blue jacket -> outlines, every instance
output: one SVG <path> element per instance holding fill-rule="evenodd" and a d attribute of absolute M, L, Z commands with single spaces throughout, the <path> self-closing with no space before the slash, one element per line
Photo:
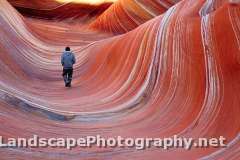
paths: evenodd
<path fill-rule="evenodd" d="M 64 69 L 72 69 L 73 68 L 73 64 L 75 64 L 76 60 L 75 59 L 75 55 L 70 51 L 64 51 L 61 57 L 61 63 Z"/>

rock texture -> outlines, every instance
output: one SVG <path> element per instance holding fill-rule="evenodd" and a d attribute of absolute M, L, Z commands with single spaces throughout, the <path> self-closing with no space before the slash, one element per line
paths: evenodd
<path fill-rule="evenodd" d="M 108 7 L 112 5 L 111 1 L 106 3 L 101 3 L 97 5 L 92 5 L 85 3 L 69 3 L 71 2 L 61 3 L 60 2 L 53 0 L 41 0 L 43 1 L 36 0 L 32 0 L 30 4 L 28 0 L 8 0 L 8 2 L 14 6 L 19 12 L 28 17 L 32 17 L 37 18 L 52 20 L 61 21 L 65 21 L 67 20 L 72 23 L 89 23 L 94 20 L 104 12 Z"/>
<path fill-rule="evenodd" d="M 70 151 L 63 148 L 0 148 L 1 159 L 27 160 L 25 159 L 64 160 L 94 159 L 103 160 L 112 159 L 131 160 L 135 159 L 144 160 L 158 159 L 181 160 L 193 160 L 197 159 L 208 160 L 240 160 L 240 154 L 240 11 L 239 1 L 218 0 L 183 0 L 179 2 L 167 0 L 151 0 L 147 1 L 139 0 L 121 0 L 115 3 L 89 25 L 65 23 L 61 21 L 49 21 L 24 17 L 7 0 L 0 0 L 0 135 L 4 137 L 30 137 L 34 134 L 44 137 L 79 137 L 99 134 L 105 137 L 111 137 L 120 135 L 124 137 L 170 137 L 174 135 L 197 138 L 202 137 L 216 137 L 223 136 L 227 138 L 227 146 L 223 148 L 194 148 L 188 151 L 177 148 L 166 150 L 155 148 L 137 151 L 133 148 L 76 148 Z M 77 62 L 75 66 L 73 86 L 70 90 L 64 87 L 61 75 L 60 54 L 67 44 L 71 46 L 76 54 Z M 48 4 L 53 6 L 54 2 L 35 1 L 43 7 Z M 62 14 L 72 13 L 70 11 Z"/>
<path fill-rule="evenodd" d="M 135 1 L 131 0 L 118 0 L 118 1 L 111 6 L 111 7 L 98 17 L 95 21 L 91 23 L 90 28 L 97 29 L 101 30 L 105 32 L 111 32 L 117 34 L 121 33 L 125 33 L 133 29 L 151 19 L 163 13 L 179 0 L 147 0 L 149 1 L 139 0 Z"/>

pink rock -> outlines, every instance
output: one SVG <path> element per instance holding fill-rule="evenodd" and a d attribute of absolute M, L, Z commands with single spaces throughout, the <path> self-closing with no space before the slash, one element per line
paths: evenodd
<path fill-rule="evenodd" d="M 77 147 L 70 150 L 61 147 L 51 148 L 0 148 L 0 159 L 28 160 L 105 160 L 109 159 L 118 160 L 193 160 L 197 159 L 212 160 L 239 160 L 240 138 L 240 100 L 240 9 L 239 5 L 228 5 L 239 1 L 217 0 L 183 0 L 179 2 L 175 0 L 121 0 L 105 8 L 89 6 L 83 11 L 81 5 L 63 4 L 63 11 L 52 8 L 61 6 L 53 0 L 45 1 L 7 0 L 0 0 L 0 131 L 0 135 L 4 138 L 14 137 L 31 138 L 34 134 L 46 138 L 78 138 L 90 135 L 100 135 L 106 138 L 119 136 L 136 138 L 141 137 L 160 138 L 178 136 L 183 137 L 202 138 L 225 137 L 227 146 L 221 147 L 192 148 L 188 150 L 181 148 L 172 148 L 168 150 L 153 147 L 139 151 L 134 148 L 111 147 L 103 148 L 96 147 L 88 148 Z M 62 69 L 60 62 L 61 53 L 66 46 L 70 46 L 75 54 L 77 61 L 75 66 L 72 88 L 65 88 L 61 77 Z M 20 12 L 13 7 L 21 8 Z"/>

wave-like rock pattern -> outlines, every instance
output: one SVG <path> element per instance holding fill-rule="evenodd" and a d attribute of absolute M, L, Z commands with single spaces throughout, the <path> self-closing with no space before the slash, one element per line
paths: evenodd
<path fill-rule="evenodd" d="M 174 148 L 167 151 L 157 148 L 150 148 L 145 150 L 137 151 L 133 148 L 77 148 L 70 150 L 59 148 L 0 148 L 1 159 L 16 159 L 20 160 L 33 159 L 55 160 L 103 159 L 137 159 L 141 160 L 160 159 L 180 160 L 185 159 L 219 160 L 217 159 L 236 160 L 240 159 L 240 100 L 240 8 L 239 1 L 215 0 L 183 0 L 170 8 L 163 14 L 157 17 L 159 6 L 148 8 L 149 12 L 136 10 L 136 13 L 140 12 L 137 17 L 126 18 L 125 33 L 117 36 L 106 35 L 100 32 L 83 31 L 76 26 L 47 22 L 40 20 L 29 20 L 21 15 L 5 0 L 0 0 L 0 122 L 0 134 L 4 137 L 30 137 L 34 134 L 44 137 L 71 137 L 75 138 L 99 134 L 106 138 L 120 135 L 124 137 L 170 137 L 174 135 L 197 138 L 202 137 L 216 137 L 223 136 L 227 138 L 227 146 L 223 148 L 194 148 L 188 151 L 181 149 Z M 75 68 L 73 85 L 71 89 L 64 88 L 61 76 L 60 54 L 66 44 L 72 46 L 78 60 Z M 104 20 L 111 29 L 105 30 L 122 33 L 124 32 L 112 23 L 112 17 L 108 16 Z M 131 7 L 131 1 L 120 1 L 117 5 L 124 2 L 124 7 Z M 121 19 L 125 17 L 127 12 L 120 12 Z M 103 15 L 111 11 L 111 7 Z M 156 13 L 151 18 L 150 13 Z M 44 27 L 38 28 L 38 24 Z M 163 3 L 169 1 L 159 1 Z"/>
<path fill-rule="evenodd" d="M 94 21 L 91 23 L 90 28 L 112 33 L 116 34 L 125 33 L 135 28 L 149 20 L 163 13 L 172 6 L 180 0 L 147 0 L 149 1 L 141 0 L 119 0 L 115 3 L 107 10 L 102 14 Z"/>
<path fill-rule="evenodd" d="M 8 0 L 19 12 L 28 17 L 32 17 L 37 18 L 52 20 L 62 21 L 74 23 L 89 23 L 94 20 L 99 16 L 107 9 L 113 4 L 109 2 L 98 4 L 99 5 L 94 5 L 78 3 L 67 2 L 65 3 L 61 3 L 55 0 L 31 0 L 30 4 L 28 0 Z"/>

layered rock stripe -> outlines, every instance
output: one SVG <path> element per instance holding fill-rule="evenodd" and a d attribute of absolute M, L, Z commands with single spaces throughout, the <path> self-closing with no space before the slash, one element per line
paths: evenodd
<path fill-rule="evenodd" d="M 155 0 L 144 1 L 140 0 L 120 0 L 107 7 L 98 15 L 92 15 L 86 12 L 87 16 L 92 21 L 86 21 L 79 17 L 82 10 L 71 12 L 67 6 L 59 19 L 57 10 L 50 11 L 54 18 L 46 20 L 42 8 L 56 7 L 58 3 L 54 1 L 42 1 L 32 0 L 37 4 L 39 16 L 33 18 L 30 13 L 34 6 L 23 0 L 19 2 L 0 0 L 0 135 L 6 138 L 11 137 L 30 137 L 34 134 L 47 138 L 54 137 L 71 137 L 75 138 L 99 134 L 105 137 L 114 137 L 119 135 L 125 137 L 170 137 L 174 135 L 196 138 L 203 137 L 209 138 L 223 136 L 227 139 L 227 146 L 223 148 L 193 148 L 189 150 L 174 148 L 167 150 L 152 148 L 138 151 L 134 148 L 76 148 L 69 150 L 62 148 L 0 148 L 1 159 L 5 160 L 9 159 L 24 160 L 29 159 L 62 160 L 96 159 L 101 160 L 114 159 L 129 160 L 136 159 L 143 160 L 158 159 L 181 160 L 191 159 L 214 160 L 240 160 L 240 100 L 240 6 L 238 1 L 216 0 L 187 0 L 177 1 L 163 0 L 159 1 Z M 77 62 L 74 69 L 73 87 L 69 89 L 65 88 L 63 84 L 60 56 L 66 45 L 71 46 L 76 56 Z M 19 5 L 26 6 L 24 11 L 19 9 Z M 78 18 L 72 18 L 76 14 Z"/>

